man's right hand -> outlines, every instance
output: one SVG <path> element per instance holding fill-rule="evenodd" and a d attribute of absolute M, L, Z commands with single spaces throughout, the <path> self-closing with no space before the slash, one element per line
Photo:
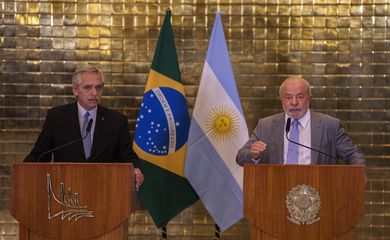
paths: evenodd
<path fill-rule="evenodd" d="M 267 146 L 266 143 L 265 143 L 261 141 L 257 141 L 251 145 L 250 150 L 251 157 L 255 160 L 258 160 L 264 152 L 265 151 Z"/>

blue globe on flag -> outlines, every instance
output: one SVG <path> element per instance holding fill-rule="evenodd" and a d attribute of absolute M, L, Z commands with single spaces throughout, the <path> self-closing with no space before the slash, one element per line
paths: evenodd
<path fill-rule="evenodd" d="M 136 124 L 135 138 L 134 139 L 137 145 L 145 152 L 153 155 L 162 156 L 175 152 L 183 146 L 187 141 L 190 122 L 185 99 L 183 95 L 174 89 L 165 87 L 161 87 L 157 88 L 154 88 L 145 93 Z"/>

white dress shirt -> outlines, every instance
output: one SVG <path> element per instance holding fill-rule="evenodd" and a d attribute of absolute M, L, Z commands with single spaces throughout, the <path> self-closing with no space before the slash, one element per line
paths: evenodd
<path fill-rule="evenodd" d="M 90 119 L 93 119 L 93 121 L 90 133 L 91 133 L 91 144 L 93 141 L 93 139 L 96 122 L 97 108 L 97 107 L 94 108 L 88 111 L 90 115 Z M 87 111 L 77 102 L 78 110 L 78 115 L 80 128 L 80 132 L 82 132 L 82 127 L 84 123 L 84 116 Z M 84 137 L 83 135 L 82 137 Z"/>
<path fill-rule="evenodd" d="M 299 135 L 299 143 L 309 147 L 311 147 L 311 133 L 310 114 L 310 110 L 307 110 L 307 111 L 303 117 L 299 119 L 298 120 L 300 124 L 298 125 Z M 298 146 L 298 164 L 310 164 L 311 162 L 311 150 L 301 146 Z M 286 164 L 288 148 L 289 141 L 287 139 L 285 135 L 284 138 L 284 147 L 283 160 L 284 164 Z M 286 122 L 287 122 L 287 118 L 289 118 L 289 116 L 285 115 Z"/>

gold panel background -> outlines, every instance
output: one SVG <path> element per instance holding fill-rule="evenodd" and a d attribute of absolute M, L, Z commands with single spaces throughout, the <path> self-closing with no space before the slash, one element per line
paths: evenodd
<path fill-rule="evenodd" d="M 249 129 L 253 130 L 258 118 L 281 111 L 280 103 L 276 100 L 278 86 L 289 75 L 302 75 L 312 83 L 314 98 L 311 108 L 340 118 L 348 133 L 364 152 L 367 158 L 367 172 L 369 179 L 366 189 L 366 205 L 365 216 L 357 230 L 357 239 L 390 239 L 390 119 L 389 104 L 390 42 L 390 5 L 388 0 L 259 0 L 255 1 L 231 0 L 182 0 L 178 1 L 160 0 L 59 0 L 25 1 L 5 0 L 0 3 L 0 137 L 0 239 L 17 239 L 17 224 L 9 215 L 10 193 L 10 164 L 21 161 L 31 148 L 39 132 L 48 108 L 73 101 L 71 90 L 71 73 L 78 66 L 86 63 L 99 65 L 106 74 L 107 80 L 103 104 L 127 114 L 133 134 L 134 123 L 140 104 L 161 24 L 167 8 L 171 7 L 173 16 L 172 21 L 182 76 L 191 112 L 194 104 L 209 38 L 217 10 L 221 11 L 223 23 L 236 80 Z M 211 239 L 213 235 L 213 222 L 200 202 L 177 216 L 168 226 L 168 239 Z M 159 239 L 160 231 L 155 228 L 148 213 L 141 209 L 132 215 L 128 233 L 140 240 Z M 221 239 L 249 239 L 249 230 L 247 220 L 243 220 L 223 233 Z"/>

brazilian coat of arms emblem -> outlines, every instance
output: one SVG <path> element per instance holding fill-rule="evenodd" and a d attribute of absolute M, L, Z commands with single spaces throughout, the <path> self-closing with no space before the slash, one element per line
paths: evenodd
<path fill-rule="evenodd" d="M 298 225 L 309 225 L 314 223 L 320 220 L 318 213 L 321 207 L 321 199 L 319 194 L 315 188 L 309 185 L 301 184 L 303 185 L 298 185 L 292 188 L 288 193 L 287 198 L 285 202 L 287 208 L 289 212 L 289 216 L 286 218 L 291 222 Z"/>

